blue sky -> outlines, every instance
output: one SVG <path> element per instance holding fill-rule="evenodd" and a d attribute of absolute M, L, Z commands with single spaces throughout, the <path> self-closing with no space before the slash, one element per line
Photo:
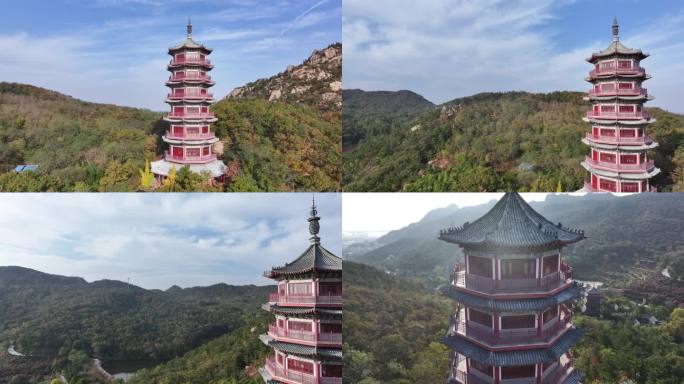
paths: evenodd
<path fill-rule="evenodd" d="M 437 103 L 481 92 L 517 90 L 544 92 L 559 90 L 586 91 L 590 86 L 583 80 L 592 67 L 584 60 L 593 52 L 606 48 L 611 43 L 611 24 L 613 16 L 617 16 L 621 29 L 621 40 L 628 47 L 639 48 L 651 54 L 642 64 L 653 77 L 644 84 L 657 99 L 648 104 L 684 114 L 684 104 L 681 100 L 684 78 L 684 2 L 676 0 L 433 0 L 426 2 L 403 0 L 345 0 L 343 4 L 344 87 L 371 90 L 389 90 L 410 89 Z"/>
<path fill-rule="evenodd" d="M 175 284 L 182 287 L 201 286 L 223 283 L 239 285 L 273 283 L 262 276 L 263 271 L 293 260 L 309 246 L 308 222 L 311 194 L 301 193 L 161 194 L 39 194 L 3 194 L 0 202 L 0 266 L 17 265 L 53 274 L 82 277 L 90 281 L 105 279 L 125 281 L 129 278 L 133 284 L 147 288 L 166 289 Z M 341 255 L 341 195 L 333 193 L 318 193 L 316 198 L 321 224 L 321 243 L 334 254 Z"/>
<path fill-rule="evenodd" d="M 42 0 L 5 1 L 0 16 L 0 51 L 6 52 L 0 65 L 0 81 L 22 82 L 48 88 L 85 100 L 161 110 L 167 109 L 163 101 L 167 92 L 164 83 L 168 77 L 166 66 L 169 60 L 167 49 L 185 39 L 187 19 L 192 17 L 195 40 L 215 49 L 211 57 L 215 65 L 212 75 L 216 82 L 214 94 L 222 97 L 234 88 L 259 78 L 269 77 L 282 71 L 290 64 L 300 64 L 312 51 L 341 40 L 341 0 Z"/>

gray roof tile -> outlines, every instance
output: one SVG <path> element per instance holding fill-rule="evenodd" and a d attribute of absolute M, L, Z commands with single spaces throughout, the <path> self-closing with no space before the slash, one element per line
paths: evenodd
<path fill-rule="evenodd" d="M 574 282 L 572 286 L 552 296 L 544 298 L 514 299 L 488 299 L 461 291 L 450 285 L 442 289 L 443 294 L 467 306 L 490 312 L 515 312 L 538 311 L 581 297 L 582 289 L 580 283 Z"/>

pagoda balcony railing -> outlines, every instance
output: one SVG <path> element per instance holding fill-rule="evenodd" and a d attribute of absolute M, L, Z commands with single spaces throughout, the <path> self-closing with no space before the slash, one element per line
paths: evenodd
<path fill-rule="evenodd" d="M 592 186 L 590 181 L 585 181 L 584 183 L 584 187 L 586 191 L 593 192 L 619 192 L 615 190 L 602 189 L 597 187 Z M 658 191 L 657 187 L 653 186 L 648 186 L 646 190 L 641 192 L 658 192 Z M 633 193 L 638 191 L 620 191 L 623 193 Z"/>
<path fill-rule="evenodd" d="M 646 135 L 642 136 L 628 137 L 620 136 L 616 136 L 596 135 L 592 133 L 586 133 L 585 138 L 589 140 L 602 143 L 615 144 L 649 144 L 653 142 L 652 138 Z"/>
<path fill-rule="evenodd" d="M 176 99 L 180 100 L 185 99 L 211 99 L 213 98 L 213 94 L 209 93 L 203 94 L 194 94 L 174 93 L 176 94 L 170 93 L 172 94 L 167 94 L 167 98 L 170 99 Z"/>
<path fill-rule="evenodd" d="M 599 96 L 597 97 L 604 96 L 634 96 L 647 95 L 647 89 L 638 87 L 636 88 L 626 89 L 614 88 L 609 90 L 605 89 L 598 90 L 592 89 L 588 92 L 589 96 Z"/>
<path fill-rule="evenodd" d="M 214 114 L 210 112 L 202 113 L 196 113 L 174 112 L 170 112 L 167 116 L 171 118 L 177 118 L 200 119 L 211 119 L 216 118 Z"/>
<path fill-rule="evenodd" d="M 192 134 L 184 132 L 182 133 L 175 133 L 171 131 L 167 131 L 165 137 L 172 139 L 195 139 L 199 140 L 206 139 L 212 139 L 216 137 L 213 132 Z"/>
<path fill-rule="evenodd" d="M 645 75 L 645 69 L 640 67 L 614 67 L 610 68 L 604 68 L 594 69 L 590 71 L 590 77 L 621 74 L 624 75 Z"/>
<path fill-rule="evenodd" d="M 623 171 L 630 172 L 628 171 L 646 172 L 651 170 L 655 167 L 654 160 L 649 160 L 642 163 L 634 164 L 621 164 L 610 162 L 595 160 L 589 156 L 585 156 L 585 162 L 591 166 L 598 169 L 602 169 L 612 171 Z"/>
<path fill-rule="evenodd" d="M 194 58 L 187 58 L 179 59 L 177 58 L 170 61 L 169 65 L 173 66 L 178 65 L 184 65 L 188 64 L 193 65 L 201 65 L 210 66 L 212 65 L 210 60 L 205 58 L 206 59 Z"/>
<path fill-rule="evenodd" d="M 212 81 L 211 77 L 207 75 L 193 74 L 186 74 L 178 73 L 180 74 L 175 74 L 170 77 L 168 81 L 180 81 L 187 80 Z"/>
<path fill-rule="evenodd" d="M 494 384 L 495 382 L 493 378 L 480 373 L 469 373 L 464 371 L 460 369 L 453 369 L 451 377 L 455 379 L 457 383 L 464 384 Z M 567 375 L 567 370 L 561 367 L 560 366 L 557 370 L 547 376 L 542 378 L 541 383 L 544 384 L 558 384 L 560 379 L 561 379 Z M 505 379 L 500 380 L 499 383 L 504 384 L 537 384 L 536 378 Z"/>
<path fill-rule="evenodd" d="M 589 118 L 610 119 L 645 119 L 647 120 L 651 118 L 651 114 L 645 111 L 637 112 L 611 112 L 591 111 L 587 111 L 586 115 L 588 119 Z"/>
<path fill-rule="evenodd" d="M 320 295 L 297 295 L 289 294 L 281 295 L 277 293 L 271 293 L 269 296 L 269 303 L 288 304 L 343 304 L 342 295 L 328 295 L 324 294 Z"/>
<path fill-rule="evenodd" d="M 175 162 L 179 162 L 191 164 L 194 163 L 205 163 L 216 160 L 217 158 L 216 154 L 212 154 L 203 156 L 175 156 L 171 154 L 166 150 L 164 153 L 164 159 L 168 161 Z"/>
<path fill-rule="evenodd" d="M 526 343 L 544 343 L 548 342 L 558 335 L 562 331 L 569 327 L 573 317 L 567 313 L 563 319 L 553 320 L 546 324 L 540 329 L 535 328 L 513 329 L 502 329 L 497 336 L 492 328 L 469 321 L 461 320 L 453 323 L 452 330 L 461 335 L 470 338 L 483 341 L 492 346 Z"/>
<path fill-rule="evenodd" d="M 556 272 L 545 276 L 541 278 L 527 278 L 505 279 L 499 279 L 495 280 L 490 277 L 485 277 L 472 274 L 468 274 L 464 271 L 459 271 L 455 273 L 455 278 L 452 282 L 455 286 L 474 290 L 486 293 L 527 292 L 528 291 L 545 291 L 554 289 L 566 283 L 571 277 L 567 271 Z"/>
<path fill-rule="evenodd" d="M 273 337 L 287 338 L 312 342 L 321 342 L 335 344 L 342 344 L 342 333 L 327 333 L 329 332 L 318 333 L 309 331 L 291 330 L 279 328 L 274 324 L 270 324 L 268 333 Z"/>

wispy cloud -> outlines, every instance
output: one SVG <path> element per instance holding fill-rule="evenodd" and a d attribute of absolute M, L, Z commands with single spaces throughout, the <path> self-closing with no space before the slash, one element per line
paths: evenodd
<path fill-rule="evenodd" d="M 307 9 L 303 12 L 297 16 L 295 18 L 289 25 L 280 32 L 281 37 L 283 35 L 292 29 L 306 17 L 314 10 L 318 8 L 330 0 L 320 0 Z"/>
<path fill-rule="evenodd" d="M 610 42 L 610 22 L 615 10 L 606 4 L 605 15 L 598 11 L 591 14 L 593 22 L 602 22 L 601 34 L 591 33 L 585 11 L 586 1 L 518 0 L 514 1 L 494 0 L 471 1 L 437 0 L 420 3 L 404 0 L 346 0 L 344 4 L 343 37 L 345 48 L 344 78 L 346 88 L 381 89 L 411 89 L 437 102 L 487 91 L 523 90 L 535 92 L 562 90 L 586 91 L 588 85 L 584 80 L 591 66 L 584 59 L 593 52 L 605 48 Z M 682 59 L 681 38 L 684 34 L 683 6 L 672 1 L 672 10 L 662 17 L 638 13 L 639 4 L 620 9 L 624 13 L 633 13 L 642 21 L 623 26 L 623 41 L 629 46 L 646 49 L 654 55 L 643 63 L 654 76 L 647 85 L 657 98 L 653 104 L 684 113 L 684 107 L 674 95 L 684 86 L 681 74 Z M 581 19 L 573 13 L 584 15 Z"/>
<path fill-rule="evenodd" d="M 308 226 L 306 222 L 311 197 L 306 194 L 239 194 L 223 195 L 201 194 L 175 195 L 103 194 L 90 195 L 7 194 L 0 198 L 0 265 L 17 265 L 57 274 L 83 277 L 91 281 L 101 279 L 131 280 L 142 287 L 164 289 L 174 284 L 185 286 L 208 285 L 223 282 L 231 284 L 268 283 L 260 274 L 271 266 L 280 265 L 297 257 L 308 244 Z M 341 204 L 339 194 L 317 194 L 317 201 L 322 218 L 321 234 L 326 247 L 337 254 L 341 254 Z"/>

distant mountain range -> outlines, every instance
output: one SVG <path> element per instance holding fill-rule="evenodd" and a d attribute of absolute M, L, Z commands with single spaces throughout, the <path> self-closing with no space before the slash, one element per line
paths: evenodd
<path fill-rule="evenodd" d="M 137 191 L 140 187 L 139 171 L 145 167 L 145 162 L 161 155 L 163 148 L 161 137 L 169 127 L 160 113 L 147 110 L 86 102 L 52 91 L 26 84 L 0 83 L 0 191 Z M 229 97 L 217 102 L 211 109 L 219 119 L 214 128 L 224 147 L 222 158 L 230 165 L 230 191 L 286 191 L 299 190 L 334 191 L 339 189 L 340 180 L 341 90 L 341 44 L 334 44 L 324 49 L 315 51 L 302 65 L 289 67 L 287 71 L 267 79 L 261 79 L 233 91 Z M 204 181 L 178 180 L 177 191 L 213 190 Z M 26 164 L 38 165 L 37 171 L 14 173 L 14 167 Z"/>
<path fill-rule="evenodd" d="M 607 279 L 628 274 L 631 268 L 646 265 L 648 269 L 659 272 L 661 268 L 684 257 L 684 239 L 681 235 L 684 231 L 684 205 L 679 193 L 633 195 L 618 197 L 608 194 L 589 194 L 582 196 L 549 194 L 544 202 L 531 202 L 532 207 L 553 222 L 560 222 L 564 225 L 585 230 L 587 239 L 568 247 L 564 253 L 579 279 Z M 455 205 L 430 211 L 419 221 L 391 232 L 371 242 L 365 242 L 360 249 L 348 244 L 343 252 L 346 259 L 379 267 L 393 274 L 417 278 L 433 286 L 445 283 L 453 264 L 463 256 L 458 247 L 437 239 L 439 230 L 451 226 L 461 225 L 466 221 L 474 221 L 492 207 L 495 201 L 483 205 L 461 208 Z M 684 277 L 684 262 L 677 273 L 678 277 Z"/>
<path fill-rule="evenodd" d="M 535 94 L 524 92 L 484 93 L 456 99 L 437 106 L 411 91 L 385 92 L 368 92 L 360 90 L 345 90 L 343 94 L 343 191 L 487 191 L 508 190 L 554 192 L 558 190 L 573 191 L 580 189 L 587 173 L 579 164 L 590 149 L 580 142 L 590 126 L 581 120 L 588 107 L 581 92 L 556 92 L 545 94 Z M 647 108 L 658 121 L 648 126 L 648 134 L 661 144 L 649 154 L 663 171 L 653 182 L 660 190 L 684 191 L 684 117 L 658 108 Z"/>
<path fill-rule="evenodd" d="M 118 281 L 104 280 L 89 283 L 80 278 L 52 275 L 20 267 L 0 267 L 0 330 L 0 350 L 5 351 L 11 344 L 21 353 L 59 363 L 70 355 L 77 352 L 106 362 L 120 360 L 143 360 L 164 361 L 178 356 L 210 340 L 231 332 L 261 312 L 260 306 L 266 301 L 273 286 L 230 286 L 225 284 L 182 289 L 176 286 L 166 291 L 148 290 Z M 6 364 L 13 376 L 36 379 L 37 372 L 12 372 L 10 364 Z M 26 363 L 20 358 L 13 358 L 20 363 Z M 0 383 L 4 373 L 0 368 Z"/>

